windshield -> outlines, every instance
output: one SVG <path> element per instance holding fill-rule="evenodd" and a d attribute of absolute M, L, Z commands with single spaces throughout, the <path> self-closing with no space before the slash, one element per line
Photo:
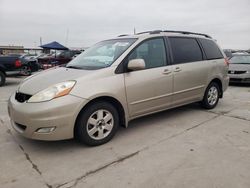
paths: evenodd
<path fill-rule="evenodd" d="M 111 40 L 103 41 L 101 42 L 96 44 L 82 53 L 78 56 L 68 63 L 66 67 L 71 68 L 85 69 L 89 69 L 90 70 L 103 68 L 111 66 L 118 57 L 130 46 L 137 40 L 135 39 L 115 39 Z"/>
<path fill-rule="evenodd" d="M 233 56 L 230 60 L 232 64 L 250 64 L 250 55 L 245 56 L 241 55 L 243 56 Z"/>

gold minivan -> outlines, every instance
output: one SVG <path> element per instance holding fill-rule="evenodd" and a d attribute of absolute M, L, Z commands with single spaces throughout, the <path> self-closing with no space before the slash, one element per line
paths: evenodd
<path fill-rule="evenodd" d="M 13 128 L 22 135 L 29 138 L 43 140 L 56 140 L 76 138 L 88 145 L 99 145 L 108 142 L 116 133 L 118 126 L 123 126 L 127 127 L 130 120 L 143 116 L 190 103 L 199 102 L 207 109 L 212 109 L 217 105 L 219 98 L 223 98 L 223 93 L 228 87 L 229 78 L 227 74 L 228 70 L 228 62 L 224 54 L 213 39 L 209 35 L 182 31 L 151 31 L 130 35 L 122 35 L 116 38 L 100 42 L 92 46 L 70 62 L 64 67 L 58 67 L 47 70 L 26 78 L 19 86 L 16 92 L 11 95 L 8 104 L 8 108 Z"/>

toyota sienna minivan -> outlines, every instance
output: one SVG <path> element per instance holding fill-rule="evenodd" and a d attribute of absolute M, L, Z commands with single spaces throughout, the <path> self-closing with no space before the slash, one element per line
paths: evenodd
<path fill-rule="evenodd" d="M 223 52 L 212 38 L 205 34 L 180 31 L 151 31 L 130 35 L 121 35 L 116 38 L 100 42 L 94 45 L 63 67 L 52 68 L 29 77 L 25 79 L 11 96 L 8 103 L 8 108 L 13 128 L 22 135 L 29 138 L 41 140 L 56 140 L 76 138 L 85 144 L 93 146 L 104 144 L 113 138 L 119 126 L 127 127 L 130 120 L 143 116 L 190 103 L 199 102 L 207 109 L 212 109 L 217 105 L 219 98 L 223 98 L 223 92 L 227 89 L 229 80 L 228 74 L 228 62 Z"/>

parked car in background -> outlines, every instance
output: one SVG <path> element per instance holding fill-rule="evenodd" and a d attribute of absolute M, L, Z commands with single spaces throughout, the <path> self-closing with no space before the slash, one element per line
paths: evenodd
<path fill-rule="evenodd" d="M 0 86 L 3 86 L 5 84 L 6 76 L 9 76 L 15 74 L 19 74 L 22 68 L 22 64 L 23 65 L 19 58 L 16 56 L 0 56 Z"/>
<path fill-rule="evenodd" d="M 63 51 L 58 53 L 52 54 L 48 54 L 41 57 L 38 57 L 38 61 L 43 67 L 45 69 L 55 66 L 60 65 L 64 65 L 71 61 L 76 54 L 80 54 L 81 52 L 82 51 L 74 50 L 66 50 L 68 51 Z"/>
<path fill-rule="evenodd" d="M 24 58 L 26 60 L 36 60 L 38 56 L 39 55 L 33 54 L 23 54 L 22 53 L 21 58 Z"/>
<path fill-rule="evenodd" d="M 22 62 L 24 66 L 30 66 L 31 71 L 33 72 L 40 68 L 40 64 L 39 66 L 37 59 L 36 60 L 36 56 L 28 54 L 11 54 L 4 56 L 7 57 L 5 56 L 15 57 L 19 58 Z"/>
<path fill-rule="evenodd" d="M 22 135 L 29 138 L 43 140 L 57 140 L 75 138 L 88 145 L 99 145 L 108 142 L 115 134 L 119 126 L 127 127 L 130 120 L 143 116 L 194 102 L 200 102 L 204 108 L 211 109 L 215 107 L 228 86 L 229 79 L 227 74 L 228 70 L 228 63 L 223 52 L 209 35 L 180 31 L 153 31 L 129 36 L 123 36 L 97 43 L 74 59 L 64 67 L 59 67 L 39 73 L 25 80 L 11 96 L 8 103 L 8 109 L 13 128 Z"/>
<path fill-rule="evenodd" d="M 20 74 L 25 75 L 29 75 L 33 72 L 35 72 L 41 69 L 42 69 L 42 65 L 39 63 L 38 62 L 37 57 L 39 56 L 29 55 L 25 55 L 27 54 L 20 56 L 20 58 L 23 63 L 23 73 Z"/>
<path fill-rule="evenodd" d="M 1 86 L 4 85 L 6 78 L 6 76 L 21 75 L 27 76 L 31 74 L 33 72 L 37 71 L 42 68 L 41 67 L 38 63 L 37 60 L 28 60 L 22 57 L 22 55 L 18 54 L 12 54 L 8 55 L 1 55 L 0 58 L 0 84 Z"/>
<path fill-rule="evenodd" d="M 31 75 L 32 72 L 35 72 L 39 70 L 40 68 L 41 70 L 41 66 L 35 58 L 29 58 L 31 57 L 27 54 L 11 54 L 8 56 L 14 56 L 18 58 L 22 62 L 22 66 L 19 74 L 22 75 L 27 76 Z"/>
<path fill-rule="evenodd" d="M 247 54 L 246 53 L 242 54 L 234 55 L 230 60 L 229 69 L 228 74 L 230 78 L 230 82 L 245 83 L 250 83 L 250 54 Z"/>

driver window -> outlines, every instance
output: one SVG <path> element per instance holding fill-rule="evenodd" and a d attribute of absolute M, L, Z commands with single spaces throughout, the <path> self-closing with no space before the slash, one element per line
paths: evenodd
<path fill-rule="evenodd" d="M 130 55 L 128 58 L 128 60 L 137 59 L 144 59 L 146 65 L 146 69 L 159 67 L 167 65 L 166 64 L 166 52 L 165 48 L 164 41 L 162 38 L 158 38 L 156 39 L 151 39 L 144 42 L 134 49 L 134 50 Z"/>

